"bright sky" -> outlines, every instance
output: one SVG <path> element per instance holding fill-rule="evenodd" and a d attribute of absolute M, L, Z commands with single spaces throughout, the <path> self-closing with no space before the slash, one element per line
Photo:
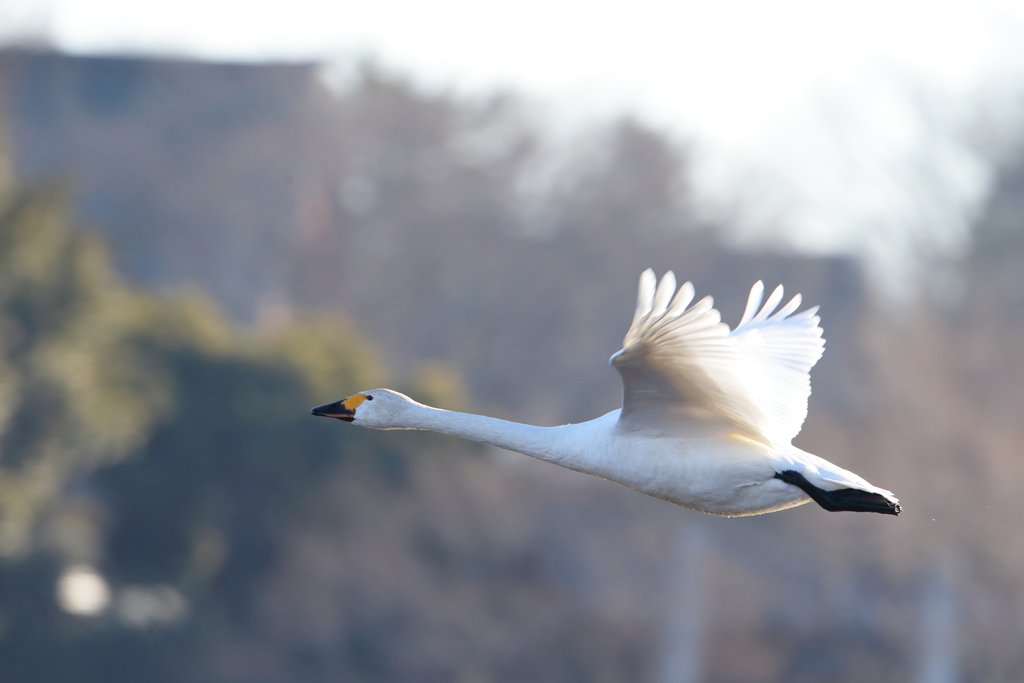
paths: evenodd
<path fill-rule="evenodd" d="M 697 0 L 609 2 L 594 0 L 524 0 L 502 3 L 477 0 L 289 0 L 177 0 L 158 4 L 131 0 L 0 0 L 0 35 L 33 34 L 74 52 L 123 51 L 246 60 L 351 57 L 369 53 L 426 83 L 472 90 L 513 87 L 580 117 L 628 110 L 695 143 L 698 188 L 720 206 L 740 200 L 748 235 L 784 239 L 806 249 L 865 251 L 880 265 L 922 245 L 945 250 L 963 239 L 964 216 L 985 192 L 986 166 L 965 140 L 964 129 L 982 115 L 997 138 L 1010 130 L 1024 87 L 1024 0 L 857 0 Z"/>

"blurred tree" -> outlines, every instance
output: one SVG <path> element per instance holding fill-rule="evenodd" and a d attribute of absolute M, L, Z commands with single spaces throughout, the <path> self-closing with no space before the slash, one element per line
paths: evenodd
<path fill-rule="evenodd" d="M 368 456 L 376 471 L 393 482 L 403 469 L 395 441 L 378 443 L 372 452 L 361 444 L 359 431 L 308 418 L 308 406 L 338 398 L 338 393 L 377 385 L 383 373 L 370 348 L 351 327 L 335 318 L 312 320 L 261 334 L 238 331 L 199 291 L 157 297 L 127 288 L 111 272 L 103 246 L 90 234 L 69 229 L 65 189 L 56 186 L 11 191 L 0 215 L 0 555 L 0 680 L 37 681 L 179 680 L 184 671 L 202 671 L 205 638 L 212 630 L 246 629 L 252 590 L 275 563 L 292 515 L 305 495 L 345 458 Z M 96 566 L 112 597 L 96 616 L 75 616 L 58 610 L 55 588 L 64 566 Z M 438 394 L 458 395 L 457 384 L 440 366 L 430 366 L 415 380 Z"/>
<path fill-rule="evenodd" d="M 14 184 L 13 171 L 7 147 L 8 143 L 7 130 L 3 119 L 0 117 L 0 203 L 5 202 L 9 194 L 13 189 Z"/>
<path fill-rule="evenodd" d="M 38 515 L 73 477 L 120 458 L 139 445 L 155 418 L 169 407 L 165 378 L 146 372 L 129 342 L 129 332 L 138 325 L 139 297 L 121 287 L 107 265 L 103 248 L 92 236 L 69 230 L 65 208 L 65 192 L 57 187 L 16 192 L 0 214 L 0 458 L 0 556 L 18 556 L 31 549 L 33 527 Z"/>

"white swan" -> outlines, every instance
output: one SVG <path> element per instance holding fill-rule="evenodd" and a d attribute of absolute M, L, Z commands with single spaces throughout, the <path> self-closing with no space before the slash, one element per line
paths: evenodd
<path fill-rule="evenodd" d="M 313 414 L 378 429 L 424 429 L 449 434 L 511 450 L 619 483 L 640 492 L 699 511 L 724 516 L 745 516 L 775 511 L 814 501 L 827 510 L 865 511 L 899 515 L 899 502 L 889 491 L 875 487 L 857 475 L 791 445 L 806 416 L 810 390 L 809 371 L 822 354 L 824 343 L 815 308 L 794 314 L 802 299 L 799 294 L 774 315 L 784 291 L 780 285 L 760 309 L 764 288 L 760 281 L 753 286 L 740 324 L 731 333 L 708 296 L 689 307 L 695 292 L 689 281 L 677 290 L 673 272 L 667 272 L 658 285 L 652 269 L 641 274 L 637 310 L 622 347 L 609 361 L 620 371 L 624 385 L 623 407 L 591 421 L 555 427 L 539 427 L 429 407 L 389 389 L 369 390 L 312 410 Z"/>

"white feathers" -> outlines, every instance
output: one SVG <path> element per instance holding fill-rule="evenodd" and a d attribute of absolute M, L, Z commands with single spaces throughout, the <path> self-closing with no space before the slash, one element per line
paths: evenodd
<path fill-rule="evenodd" d="M 740 322 L 738 326 L 742 326 L 751 320 L 755 314 L 762 300 L 764 288 L 763 282 L 758 280 L 753 286 L 750 292 L 746 306 Z"/>
<path fill-rule="evenodd" d="M 809 371 L 822 354 L 824 342 L 814 308 L 793 316 L 801 301 L 799 294 L 776 313 L 783 297 L 783 287 L 776 288 L 761 307 L 764 286 L 760 281 L 753 286 L 741 322 L 731 334 L 708 296 L 687 309 L 695 294 L 692 284 L 687 282 L 676 292 L 674 273 L 668 271 L 656 287 L 654 273 L 649 269 L 642 274 L 636 312 L 622 349 L 612 360 L 623 376 L 625 391 L 622 417 L 625 426 L 636 428 L 648 420 L 664 420 L 668 414 L 724 420 L 734 426 L 738 433 L 766 444 L 787 446 L 805 420 L 810 389 Z M 660 402 L 662 410 L 652 409 Z"/>
<path fill-rule="evenodd" d="M 739 325 L 731 332 L 708 296 L 694 303 L 694 288 L 688 281 L 677 289 L 674 273 L 667 272 L 659 283 L 650 269 L 641 274 L 636 310 L 622 349 L 610 359 L 624 380 L 623 408 L 591 421 L 556 427 L 534 427 L 481 416 L 435 409 L 388 390 L 374 390 L 342 400 L 343 412 L 331 404 L 313 412 L 377 429 L 429 429 L 516 451 L 577 471 L 590 473 L 664 500 L 712 514 L 739 516 L 772 512 L 814 500 L 827 509 L 900 513 L 897 498 L 852 473 L 790 444 L 805 419 L 810 388 L 809 372 L 824 350 L 815 308 L 799 312 L 799 294 L 780 308 L 784 289 L 777 287 L 762 305 L 764 286 L 758 281 L 753 287 Z"/>
<path fill-rule="evenodd" d="M 769 437 L 775 442 L 789 443 L 799 432 L 807 414 L 807 404 L 811 391 L 809 371 L 823 354 L 824 343 L 816 306 L 793 316 L 802 301 L 799 293 L 778 312 L 771 315 L 783 298 L 783 289 L 780 284 L 774 291 L 759 313 L 749 320 L 738 325 L 731 335 L 736 341 L 738 366 L 746 388 L 764 412 L 771 424 Z M 751 310 L 756 291 L 758 301 L 763 287 L 759 281 L 752 290 L 747 309 Z"/>

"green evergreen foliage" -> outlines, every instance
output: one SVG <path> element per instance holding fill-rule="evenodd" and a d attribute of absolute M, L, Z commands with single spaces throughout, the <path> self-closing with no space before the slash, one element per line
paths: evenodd
<path fill-rule="evenodd" d="M 183 666 L 201 670 L 205 635 L 245 628 L 253 591 L 272 568 L 284 542 L 289 520 L 311 490 L 347 459 L 360 457 L 378 466 L 370 469 L 393 481 L 403 459 L 394 439 L 377 442 L 372 452 L 362 440 L 367 433 L 309 417 L 308 407 L 339 398 L 338 391 L 376 386 L 382 379 L 380 366 L 366 342 L 342 320 L 324 318 L 261 333 L 236 329 L 199 291 L 159 297 L 128 288 L 111 272 L 102 243 L 68 225 L 66 191 L 52 187 L 16 192 L 0 215 L 0 554 L 0 680 L 43 681 L 180 680 Z M 55 586 L 62 568 L 73 563 L 97 567 L 110 584 L 114 601 L 104 615 L 86 618 L 62 613 L 55 601 Z M 161 617 L 125 608 L 125 596 L 138 587 L 157 587 L 185 605 L 180 614 Z M 441 393 L 455 384 L 436 366 L 417 379 L 438 384 Z M 148 628 L 160 618 L 175 621 L 174 628 Z"/>
<path fill-rule="evenodd" d="M 131 342 L 141 300 L 119 284 L 107 265 L 103 248 L 94 238 L 68 229 L 63 192 L 58 188 L 19 192 L 0 216 L 0 556 L 19 556 L 32 549 L 34 522 L 72 478 L 105 463 L 118 460 L 140 444 L 155 419 L 170 407 L 165 379 L 146 371 Z"/>

